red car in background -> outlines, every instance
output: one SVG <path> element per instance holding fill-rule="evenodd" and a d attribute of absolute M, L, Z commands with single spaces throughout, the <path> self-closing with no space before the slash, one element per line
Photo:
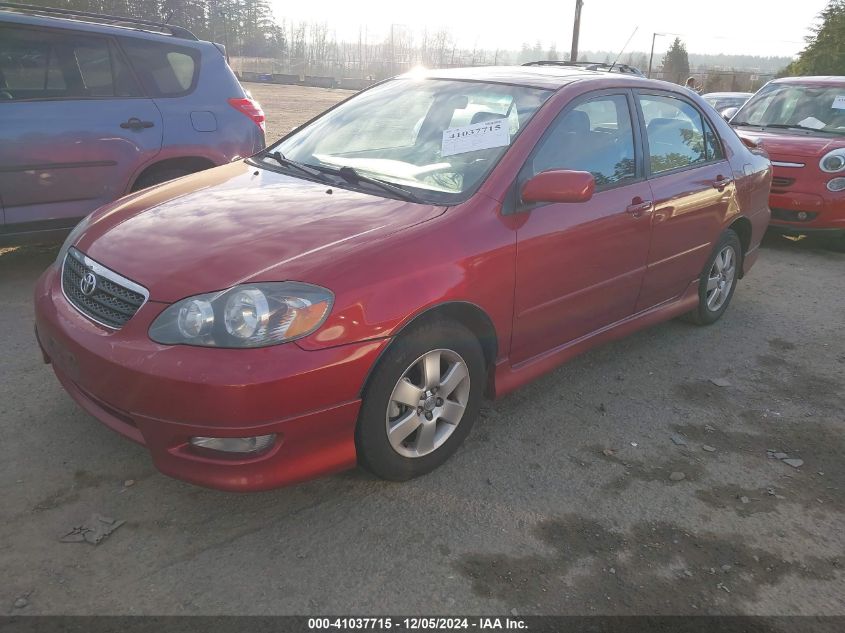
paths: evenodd
<path fill-rule="evenodd" d="M 770 160 L 747 148 L 713 109 L 691 91 L 638 77 L 546 65 L 443 70 L 404 76 L 376 85 L 328 111 L 254 157 L 141 191 L 101 208 L 76 228 L 35 288 L 36 335 L 61 384 L 82 407 L 115 431 L 147 447 L 158 470 L 193 483 L 228 490 L 257 490 L 283 485 L 361 464 L 380 477 L 401 481 L 431 471 L 456 451 L 477 418 L 483 395 L 502 396 L 589 348 L 682 314 L 699 325 L 712 324 L 725 313 L 740 277 L 754 264 L 769 218 Z"/>
<path fill-rule="evenodd" d="M 795 77 L 775 80 L 763 87 L 730 121 L 740 136 L 763 148 L 771 158 L 774 170 L 770 202 L 772 213 L 771 227 L 786 234 L 821 234 L 830 237 L 836 245 L 845 250 L 845 77 Z"/>

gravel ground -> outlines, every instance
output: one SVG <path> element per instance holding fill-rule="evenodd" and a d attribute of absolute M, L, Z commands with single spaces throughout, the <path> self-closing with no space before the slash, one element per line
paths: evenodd
<path fill-rule="evenodd" d="M 244 86 L 261 105 L 267 117 L 266 130 L 266 137 L 268 145 L 286 134 L 293 128 L 305 122 L 336 103 L 353 95 L 355 91 L 295 86 L 285 86 L 257 83 L 245 83 Z"/>
<path fill-rule="evenodd" d="M 32 332 L 31 292 L 36 278 L 55 256 L 56 248 L 32 247 L 0 251 L 0 333 L 3 353 L 0 357 L 0 558 L 3 570 L 0 610 L 22 614 L 221 614 L 428 613 L 685 614 L 845 614 L 845 464 L 845 345 L 842 338 L 844 254 L 831 253 L 815 243 L 769 238 L 755 270 L 741 283 L 725 319 L 707 329 L 671 321 L 586 354 L 511 396 L 485 406 L 482 418 L 456 456 L 432 475 L 404 484 L 385 483 L 357 470 L 278 491 L 241 495 L 205 490 L 167 478 L 154 470 L 143 448 L 122 439 L 79 409 L 59 386 L 49 367 L 43 365 Z M 252 85 L 278 134 L 346 92 Z M 127 521 L 99 545 L 59 542 L 60 537 L 95 513 Z M 803 460 L 797 469 L 772 454 Z"/>

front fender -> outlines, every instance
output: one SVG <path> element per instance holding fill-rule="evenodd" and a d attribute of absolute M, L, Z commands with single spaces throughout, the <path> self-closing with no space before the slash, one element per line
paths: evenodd
<path fill-rule="evenodd" d="M 488 198 L 485 203 L 453 208 L 440 217 L 409 230 L 387 236 L 367 245 L 366 251 L 351 254 L 318 276 L 321 284 L 335 291 L 335 305 L 325 324 L 315 333 L 296 342 L 305 349 L 316 349 L 394 336 L 421 314 L 442 305 L 457 302 L 475 305 L 490 319 L 497 334 L 499 355 L 508 353 L 513 313 L 513 291 L 515 279 L 515 230 L 508 217 L 501 217 Z"/>

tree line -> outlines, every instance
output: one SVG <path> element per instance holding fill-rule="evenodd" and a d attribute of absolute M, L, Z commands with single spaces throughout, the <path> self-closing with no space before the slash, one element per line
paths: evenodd
<path fill-rule="evenodd" d="M 199 38 L 229 45 L 240 54 L 252 56 L 273 56 L 288 48 L 288 41 L 284 23 L 276 22 L 267 0 L 19 0 L 30 4 L 163 22 L 187 28 Z"/>
<path fill-rule="evenodd" d="M 806 46 L 795 61 L 787 66 L 782 75 L 845 75 L 845 0 L 831 0 L 825 8 L 819 15 L 817 24 L 812 27 L 809 35 L 805 38 Z"/>
<path fill-rule="evenodd" d="M 402 72 L 416 65 L 431 67 L 506 64 L 520 64 L 528 61 L 561 59 L 568 60 L 569 54 L 558 50 L 556 44 L 525 43 L 517 50 L 460 47 L 450 30 L 393 25 L 387 33 L 372 33 L 362 24 L 357 37 L 339 40 L 326 22 L 290 21 L 274 17 L 268 0 L 28 0 L 34 4 L 166 22 L 187 28 L 200 38 L 224 44 L 232 57 L 235 70 L 262 73 L 289 73 L 378 79 Z M 691 72 L 709 76 L 706 68 L 718 67 L 721 73 L 713 74 L 711 82 L 737 83 L 728 69 L 735 68 L 754 69 L 756 73 L 773 74 L 791 62 L 789 57 L 772 58 L 736 55 L 688 55 L 682 41 L 676 40 L 665 56 L 652 60 L 656 76 L 681 83 Z M 647 71 L 649 56 L 642 52 L 583 51 L 578 58 L 593 61 L 618 61 Z M 845 0 L 833 0 L 831 4 L 841 10 Z"/>

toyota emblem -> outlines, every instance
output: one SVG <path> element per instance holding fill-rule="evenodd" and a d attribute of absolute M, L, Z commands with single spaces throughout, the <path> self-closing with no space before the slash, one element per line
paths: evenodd
<path fill-rule="evenodd" d="M 92 272 L 87 272 L 82 278 L 80 282 L 80 289 L 82 293 L 86 296 L 90 296 L 96 289 L 97 284 L 97 280 L 96 275 Z"/>

